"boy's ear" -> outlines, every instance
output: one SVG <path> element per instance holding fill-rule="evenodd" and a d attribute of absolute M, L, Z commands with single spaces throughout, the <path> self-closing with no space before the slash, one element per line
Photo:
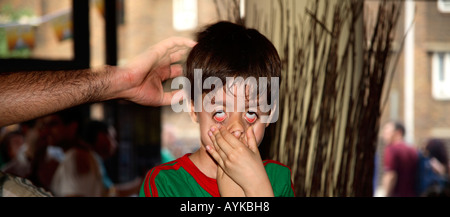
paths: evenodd
<path fill-rule="evenodd" d="M 189 108 L 189 114 L 191 118 L 191 119 L 194 123 L 198 123 L 198 116 L 194 109 L 194 104 L 192 101 L 191 104 L 190 102 L 188 106 Z"/>

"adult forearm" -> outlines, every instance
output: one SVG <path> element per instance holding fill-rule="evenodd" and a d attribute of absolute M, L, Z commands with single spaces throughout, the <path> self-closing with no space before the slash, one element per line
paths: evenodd
<path fill-rule="evenodd" d="M 55 71 L 20 72 L 14 73 L 0 74 L 0 126 L 3 126 L 24 121 L 62 110 L 71 107 L 90 102 L 106 100 L 111 96 L 110 91 L 111 78 L 116 69 L 113 67 L 106 66 L 95 70 L 88 69 L 84 70 Z"/>

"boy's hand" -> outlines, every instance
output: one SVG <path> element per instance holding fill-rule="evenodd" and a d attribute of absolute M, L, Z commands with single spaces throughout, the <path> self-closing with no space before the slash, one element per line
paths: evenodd
<path fill-rule="evenodd" d="M 214 148 L 208 146 L 206 147 L 208 151 L 225 173 L 239 185 L 243 190 L 246 196 L 273 196 L 273 191 L 269 180 L 261 159 L 258 148 L 255 136 L 251 126 L 246 132 L 248 144 L 245 144 L 229 132 L 223 127 L 219 129 L 213 127 L 209 133 L 211 139 L 214 145 Z"/>
<path fill-rule="evenodd" d="M 216 179 L 217 181 L 218 187 L 221 197 L 245 197 L 245 194 L 242 188 L 224 172 L 222 168 L 219 166 L 217 170 L 217 175 Z"/>

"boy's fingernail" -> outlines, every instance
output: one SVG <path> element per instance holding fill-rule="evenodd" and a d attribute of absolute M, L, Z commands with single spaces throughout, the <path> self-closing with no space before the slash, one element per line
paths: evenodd
<path fill-rule="evenodd" d="M 208 135 L 210 136 L 214 136 L 213 135 L 211 131 L 208 131 Z"/>
<path fill-rule="evenodd" d="M 211 130 L 213 133 L 216 129 L 217 128 L 213 126 L 212 128 L 211 126 Z"/>

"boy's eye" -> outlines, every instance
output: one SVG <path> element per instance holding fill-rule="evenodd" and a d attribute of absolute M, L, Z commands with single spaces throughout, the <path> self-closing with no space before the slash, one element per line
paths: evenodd
<path fill-rule="evenodd" d="M 245 119 L 250 123 L 254 123 L 257 119 L 257 114 L 254 112 L 250 112 L 250 111 L 245 114 Z"/>
<path fill-rule="evenodd" d="M 219 112 L 215 112 L 213 116 L 214 120 L 217 120 L 215 121 L 220 122 L 224 121 L 226 117 L 226 113 L 223 111 L 217 111 Z"/>

